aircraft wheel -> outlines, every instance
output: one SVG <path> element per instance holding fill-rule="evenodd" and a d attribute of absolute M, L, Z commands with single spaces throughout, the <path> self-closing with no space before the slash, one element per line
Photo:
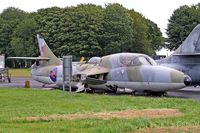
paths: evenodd
<path fill-rule="evenodd" d="M 152 95 L 150 91 L 144 91 L 143 94 L 144 92 L 144 96 L 151 96 Z"/>
<path fill-rule="evenodd" d="M 150 92 L 151 96 L 162 97 L 162 96 L 166 96 L 166 92 L 151 92 L 151 94 Z"/>
<path fill-rule="evenodd" d="M 117 88 L 119 88 L 115 85 L 111 86 L 112 85 L 107 86 L 108 88 L 107 92 L 108 91 L 109 93 L 113 93 L 116 94 L 117 92 Z"/>
<path fill-rule="evenodd" d="M 90 89 L 87 90 L 87 94 L 88 93 L 94 94 L 95 92 L 95 90 L 90 88 Z"/>
<path fill-rule="evenodd" d="M 135 96 L 136 91 L 132 91 L 131 94 L 133 96 Z"/>
<path fill-rule="evenodd" d="M 114 94 L 115 93 L 116 95 L 117 91 L 117 88 L 119 88 L 115 85 L 111 88 Z"/>

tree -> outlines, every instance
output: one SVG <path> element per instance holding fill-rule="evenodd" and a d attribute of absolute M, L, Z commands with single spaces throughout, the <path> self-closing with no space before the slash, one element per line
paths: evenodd
<path fill-rule="evenodd" d="M 5 54 L 10 56 L 14 56 L 14 53 L 10 43 L 11 41 L 12 35 L 14 31 L 14 30 L 19 23 L 27 17 L 28 13 L 25 12 L 17 8 L 11 7 L 10 7 L 6 9 L 0 14 L 0 51 Z"/>
<path fill-rule="evenodd" d="M 107 4 L 104 9 L 103 7 L 91 4 L 82 4 L 75 7 L 60 8 L 56 7 L 41 9 L 33 13 L 28 13 L 16 8 L 9 8 L 5 10 L 0 15 L 0 51 L 6 53 L 10 56 L 36 56 L 37 52 L 36 51 L 37 47 L 35 37 L 36 33 L 40 33 L 45 39 L 48 45 L 57 56 L 68 55 L 92 57 L 93 56 L 102 56 L 104 55 L 122 52 L 133 52 L 150 54 L 154 54 L 160 47 L 162 43 L 162 34 L 156 24 L 151 21 L 146 19 L 140 14 L 133 10 L 129 10 L 118 4 Z"/>
<path fill-rule="evenodd" d="M 146 20 L 142 15 L 138 13 L 133 10 L 130 10 L 129 13 L 132 19 L 132 27 L 131 27 L 133 31 L 133 35 L 132 39 L 133 37 L 131 44 L 129 48 L 131 50 L 130 52 L 142 53 L 151 54 L 153 53 L 151 47 L 150 48 L 150 43 L 147 37 L 148 37 L 147 35 L 148 31 L 148 27 L 146 21 Z"/>
<path fill-rule="evenodd" d="M 178 48 L 178 47 L 183 40 L 185 40 L 185 39 L 196 25 L 200 23 L 200 4 L 198 4 L 190 7 L 185 5 L 180 7 L 174 11 L 172 15 L 169 20 L 169 23 L 167 29 L 167 35 L 168 35 L 166 47 L 170 49 L 171 50 Z"/>
<path fill-rule="evenodd" d="M 63 24 L 62 33 L 66 36 L 62 39 L 66 41 L 65 42 L 59 49 L 61 52 L 61 54 L 65 54 L 69 53 L 74 55 L 77 56 L 87 56 L 85 57 L 97 56 L 102 55 L 102 48 L 100 42 L 101 38 L 99 36 L 101 33 L 102 27 L 103 11 L 102 7 L 91 4 L 86 4 L 88 5 L 79 5 L 76 7 L 69 8 L 65 8 L 64 11 L 66 13 L 62 20 L 64 25 Z"/>
<path fill-rule="evenodd" d="M 146 19 L 147 24 L 148 28 L 148 39 L 150 42 L 150 46 L 153 52 L 157 51 L 155 50 L 160 50 L 164 45 L 164 37 L 163 39 L 162 34 L 160 30 L 157 25 L 158 24 L 156 24 L 150 20 Z"/>
<path fill-rule="evenodd" d="M 38 47 L 36 39 L 36 33 L 37 25 L 34 19 L 30 18 L 24 20 L 19 24 L 18 25 L 14 31 L 13 35 L 12 36 L 11 44 L 12 48 L 13 49 L 16 56 L 27 56 L 31 57 L 34 56 L 38 56 Z"/>
<path fill-rule="evenodd" d="M 128 13 L 128 10 L 118 4 L 110 4 L 106 5 L 104 20 L 103 25 L 102 43 L 103 47 L 104 55 L 109 54 L 121 52 L 131 52 L 131 49 L 129 49 L 132 42 L 133 37 L 132 30 L 132 23 L 131 18 Z"/>
<path fill-rule="evenodd" d="M 62 41 L 61 37 L 64 36 L 63 31 L 62 33 L 63 25 L 61 21 L 62 15 L 64 15 L 64 12 L 62 12 L 62 9 L 57 7 L 53 7 L 51 8 L 41 9 L 36 12 L 33 17 L 36 22 L 38 26 L 38 28 L 37 32 L 42 35 L 45 39 L 45 40 L 49 46 L 56 55 L 60 55 L 60 54 L 57 50 L 60 46 L 64 44 L 65 42 Z"/>

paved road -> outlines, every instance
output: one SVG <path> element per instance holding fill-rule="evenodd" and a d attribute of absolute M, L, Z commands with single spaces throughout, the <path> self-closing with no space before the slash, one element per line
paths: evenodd
<path fill-rule="evenodd" d="M 30 81 L 30 88 L 39 89 L 39 88 L 42 89 L 40 88 L 45 89 L 52 89 L 53 87 L 52 85 L 48 85 L 44 87 L 42 87 L 43 84 L 34 80 L 31 78 L 12 78 L 11 81 L 11 83 L 6 82 L 8 81 L 4 82 L 0 82 L 0 88 L 4 87 L 11 88 L 24 88 L 25 84 L 25 81 Z"/>
<path fill-rule="evenodd" d="M 200 100 L 200 87 L 195 87 L 197 88 L 193 87 L 187 87 L 185 88 L 180 90 L 167 92 L 168 97 L 169 96 L 176 97 L 186 98 L 190 98 L 198 100 Z"/>
<path fill-rule="evenodd" d="M 0 89 L 1 87 L 16 88 L 24 88 L 25 82 L 26 80 L 30 81 L 30 86 L 31 88 L 40 89 L 51 89 L 55 86 L 53 85 L 48 85 L 44 87 L 42 87 L 42 83 L 40 83 L 30 78 L 12 78 L 11 83 L 5 82 L 0 82 Z M 172 97 L 190 98 L 197 99 L 195 100 L 200 100 L 200 87 L 195 87 L 197 88 L 191 87 L 187 87 L 185 88 L 180 90 L 167 92 L 167 96 Z"/>

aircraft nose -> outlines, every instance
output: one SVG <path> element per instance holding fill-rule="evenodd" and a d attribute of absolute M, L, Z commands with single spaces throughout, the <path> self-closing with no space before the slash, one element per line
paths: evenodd
<path fill-rule="evenodd" d="M 188 86 L 192 84 L 192 79 L 188 76 L 187 75 L 184 79 L 184 83 L 187 87 Z"/>

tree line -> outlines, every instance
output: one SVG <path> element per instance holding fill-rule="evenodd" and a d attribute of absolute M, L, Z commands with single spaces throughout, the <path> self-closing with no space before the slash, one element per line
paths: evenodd
<path fill-rule="evenodd" d="M 70 54 L 78 57 L 83 56 L 89 57 L 94 56 L 100 56 L 120 52 L 134 52 L 145 53 L 151 55 L 155 54 L 155 50 L 158 50 L 163 47 L 169 48 L 171 50 L 175 50 L 188 35 L 196 25 L 200 23 L 200 4 L 190 6 L 184 5 L 175 10 L 169 20 L 169 22 L 166 30 L 167 38 L 163 39 L 161 31 L 156 24 L 132 9 L 128 10 L 119 4 L 108 4 L 104 7 L 91 4 L 83 4 L 73 7 L 60 8 L 56 7 L 40 9 L 36 12 L 29 13 L 17 8 L 11 7 L 4 10 L 0 15 L 0 53 L 4 53 L 8 56 L 38 56 L 39 52 L 36 37 L 37 32 L 44 37 L 49 46 L 57 56 L 68 55 Z"/>
<path fill-rule="evenodd" d="M 147 19 L 139 13 L 133 10 L 129 10 L 118 4 L 108 4 L 104 7 L 91 4 L 80 4 L 80 5 L 73 7 L 60 8 L 56 7 L 40 9 L 36 12 L 29 13 L 17 8 L 11 7 L 4 10 L 0 15 L 0 52 L 4 53 L 8 56 L 38 56 L 39 52 L 36 37 L 37 32 L 43 37 L 44 37 L 48 45 L 57 56 L 68 55 L 70 54 L 78 57 L 83 56 L 89 57 L 96 56 L 101 56 L 114 53 L 123 52 L 134 52 L 145 53 L 151 55 L 155 54 L 155 50 L 159 50 L 163 45 L 164 43 L 161 31 L 155 23 L 148 19 Z"/>

